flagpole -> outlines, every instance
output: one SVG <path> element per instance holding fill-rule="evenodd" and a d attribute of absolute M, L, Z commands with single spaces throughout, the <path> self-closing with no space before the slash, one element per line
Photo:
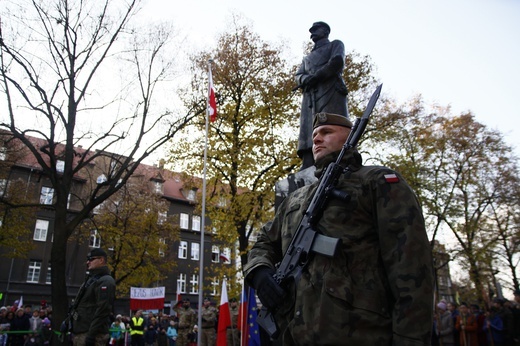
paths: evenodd
<path fill-rule="evenodd" d="M 208 67 L 208 81 L 209 83 L 205 122 L 205 141 L 204 150 L 203 173 L 202 201 L 201 224 L 201 229 L 200 244 L 201 242 L 199 261 L 200 259 L 199 270 L 199 284 L 198 307 L 198 323 L 197 344 L 201 345 L 202 329 L 201 327 L 202 323 L 202 313 L 203 291 L 204 283 L 203 279 L 204 267 L 204 244 L 205 222 L 206 193 L 206 182 L 207 160 L 207 154 L 209 126 L 209 118 L 210 114 L 209 107 L 209 97 L 211 85 L 211 63 L 214 61 L 210 58 L 207 63 Z"/>

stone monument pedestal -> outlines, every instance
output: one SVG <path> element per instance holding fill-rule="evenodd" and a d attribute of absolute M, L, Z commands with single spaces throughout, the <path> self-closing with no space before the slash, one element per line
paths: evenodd
<path fill-rule="evenodd" d="M 317 179 L 314 174 L 316 169 L 313 165 L 294 174 L 290 174 L 287 178 L 280 181 L 275 184 L 275 210 L 282 202 L 288 195 L 290 193 L 306 185 L 309 185 L 318 180 Z"/>

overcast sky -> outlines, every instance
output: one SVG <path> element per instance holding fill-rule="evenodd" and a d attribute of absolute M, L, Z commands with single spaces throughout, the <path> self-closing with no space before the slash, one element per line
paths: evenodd
<path fill-rule="evenodd" d="M 212 46 L 217 34 L 224 31 L 232 13 L 240 14 L 252 21 L 254 31 L 266 40 L 277 42 L 283 39 L 289 44 L 292 55 L 300 60 L 303 55 L 303 45 L 309 41 L 308 29 L 314 21 L 325 21 L 332 27 L 330 39 L 339 39 L 343 41 L 347 50 L 354 50 L 363 55 L 369 55 L 377 69 L 377 76 L 384 85 L 382 91 L 402 102 L 419 93 L 429 102 L 445 106 L 450 105 L 455 115 L 470 109 L 479 121 L 505 134 L 507 143 L 516 147 L 520 155 L 520 111 L 518 107 L 520 72 L 520 0 L 340 0 L 318 1 L 268 0 L 258 1 L 236 0 L 200 0 L 185 2 L 166 0 L 148 0 L 142 14 L 158 20 L 171 20 L 189 35 L 190 44 L 200 47 L 207 45 Z"/>

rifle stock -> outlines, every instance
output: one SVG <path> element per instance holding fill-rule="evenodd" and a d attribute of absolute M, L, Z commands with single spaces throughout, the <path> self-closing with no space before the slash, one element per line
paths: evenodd
<path fill-rule="evenodd" d="M 342 240 L 340 239 L 329 237 L 319 233 L 314 229 L 322 214 L 328 200 L 333 197 L 349 200 L 350 196 L 334 189 L 345 168 L 340 164 L 346 151 L 356 146 L 364 131 L 381 92 L 382 84 L 376 88 L 362 117 L 357 119 L 336 161 L 330 164 L 320 178 L 318 186 L 313 195 L 311 202 L 304 213 L 301 220 L 281 261 L 276 267 L 274 278 L 281 287 L 286 288 L 290 282 L 297 283 L 313 252 L 330 257 L 334 256 Z M 257 317 L 258 324 L 268 333 L 270 337 L 276 339 L 279 335 L 280 330 L 273 315 L 274 311 L 270 311 L 266 308 L 262 307 Z"/>

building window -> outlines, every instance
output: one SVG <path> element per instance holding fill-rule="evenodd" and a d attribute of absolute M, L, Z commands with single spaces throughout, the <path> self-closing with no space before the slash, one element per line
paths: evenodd
<path fill-rule="evenodd" d="M 167 212 L 163 212 L 162 211 L 158 212 L 158 224 L 161 225 L 165 223 L 167 219 Z"/>
<path fill-rule="evenodd" d="M 177 282 L 178 293 L 186 293 L 186 274 L 184 274 L 180 273 Z"/>
<path fill-rule="evenodd" d="M 179 248 L 178 257 L 181 259 L 186 259 L 187 257 L 188 242 L 186 241 L 180 241 Z"/>
<path fill-rule="evenodd" d="M 192 219 L 192 230 L 196 231 L 200 231 L 201 222 L 201 218 L 200 216 L 196 216 L 194 215 Z"/>
<path fill-rule="evenodd" d="M 0 150 L 0 160 L 4 161 L 6 159 L 7 149 L 6 147 L 1 147 Z"/>
<path fill-rule="evenodd" d="M 166 240 L 163 238 L 159 238 L 159 256 L 164 257 L 165 255 L 166 244 Z"/>
<path fill-rule="evenodd" d="M 51 266 L 49 265 L 47 269 L 46 280 L 45 284 L 51 284 L 52 280 L 51 282 Z"/>
<path fill-rule="evenodd" d="M 188 192 L 187 199 L 191 201 L 195 201 L 196 194 L 195 190 L 191 190 L 189 191 Z"/>
<path fill-rule="evenodd" d="M 46 241 L 48 232 L 49 222 L 48 220 L 43 220 L 37 219 L 36 222 L 33 239 L 37 241 Z"/>
<path fill-rule="evenodd" d="M 27 282 L 32 283 L 38 283 L 39 281 L 40 274 L 41 270 L 41 261 L 30 261 L 29 264 L 27 278 Z"/>
<path fill-rule="evenodd" d="M 57 160 L 56 165 L 56 171 L 60 173 L 63 173 L 64 172 L 64 168 L 65 162 L 62 160 Z"/>
<path fill-rule="evenodd" d="M 103 174 L 102 174 L 97 177 L 96 182 L 98 184 L 102 184 L 106 182 L 107 182 L 107 177 Z"/>
<path fill-rule="evenodd" d="M 114 159 L 110 163 L 110 169 L 109 176 L 112 177 L 117 169 L 118 169 L 119 165 L 118 161 Z"/>
<path fill-rule="evenodd" d="M 51 205 L 53 201 L 54 189 L 50 187 L 46 187 L 44 185 L 41 189 L 40 200 L 40 204 Z"/>
<path fill-rule="evenodd" d="M 194 260 L 199 260 L 200 246 L 200 244 L 195 242 L 191 243 L 191 259 Z"/>
<path fill-rule="evenodd" d="M 97 231 L 98 230 L 92 230 L 90 233 L 90 235 L 89 246 L 95 248 L 99 248 L 100 246 L 101 239 Z"/>
<path fill-rule="evenodd" d="M 218 246 L 213 245 L 212 248 L 212 262 L 215 263 L 219 263 L 220 261 L 219 257 L 220 255 L 220 251 Z"/>
<path fill-rule="evenodd" d="M 198 290 L 199 276 L 195 274 L 194 273 L 191 277 L 190 284 L 190 292 L 191 294 L 195 294 L 198 293 Z"/>
<path fill-rule="evenodd" d="M 155 182 L 152 182 L 155 194 L 163 194 L 163 183 L 158 181 L 153 181 Z"/>
<path fill-rule="evenodd" d="M 218 200 L 217 206 L 220 207 L 226 207 L 227 205 L 227 199 L 225 197 L 221 196 L 220 196 Z"/>
<path fill-rule="evenodd" d="M 223 263 L 226 264 L 230 264 L 231 262 L 231 252 L 230 248 L 224 248 L 221 254 L 220 253 L 220 258 L 221 258 Z"/>
<path fill-rule="evenodd" d="M 8 182 L 7 179 L 0 179 L 0 197 L 7 193 L 7 186 Z"/>
<path fill-rule="evenodd" d="M 94 206 L 93 213 L 96 214 L 100 214 L 102 206 L 103 206 L 104 202 L 100 204 L 98 204 L 95 208 Z"/>
<path fill-rule="evenodd" d="M 215 296 L 216 295 L 218 291 L 218 287 L 220 286 L 219 280 L 218 279 L 214 279 L 211 283 L 212 289 L 210 294 L 213 296 Z"/>
<path fill-rule="evenodd" d="M 189 229 L 189 215 L 185 213 L 180 213 L 180 228 L 183 229 Z"/>

